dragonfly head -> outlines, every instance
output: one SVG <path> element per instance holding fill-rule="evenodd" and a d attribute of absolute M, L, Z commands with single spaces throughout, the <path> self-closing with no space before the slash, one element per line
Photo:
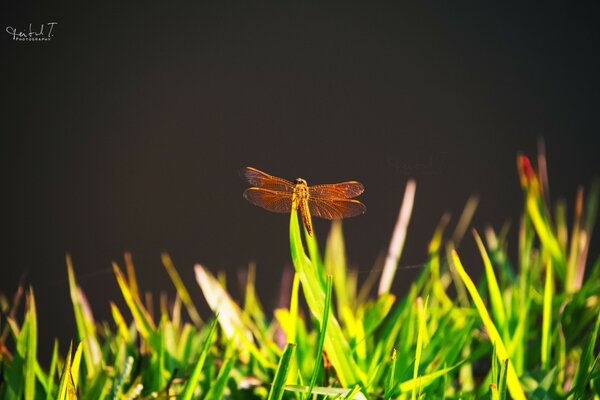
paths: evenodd
<path fill-rule="evenodd" d="M 307 184 L 306 180 L 302 179 L 303 178 L 298 178 L 293 182 L 297 185 L 307 185 Z"/>

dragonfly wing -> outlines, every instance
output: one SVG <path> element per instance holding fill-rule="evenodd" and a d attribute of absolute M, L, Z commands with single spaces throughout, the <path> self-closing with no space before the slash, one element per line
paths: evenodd
<path fill-rule="evenodd" d="M 270 190 L 291 193 L 293 192 L 294 184 L 284 179 L 270 175 L 252 167 L 245 167 L 240 172 L 240 174 L 250 185 Z"/>
<path fill-rule="evenodd" d="M 310 213 L 314 216 L 330 220 L 347 218 L 363 214 L 366 212 L 366 206 L 361 202 L 357 200 L 347 199 L 337 199 L 313 197 L 309 197 L 308 201 Z"/>
<path fill-rule="evenodd" d="M 243 196 L 246 199 L 253 204 L 272 212 L 281 213 L 287 213 L 291 211 L 292 205 L 292 194 L 290 193 L 283 192 L 255 187 L 252 187 L 245 190 Z"/>
<path fill-rule="evenodd" d="M 364 186 L 359 182 L 353 181 L 344 182 L 335 184 L 329 184 L 317 185 L 309 187 L 309 195 L 311 196 L 323 198 L 346 199 L 352 198 L 358 196 L 364 192 Z"/>

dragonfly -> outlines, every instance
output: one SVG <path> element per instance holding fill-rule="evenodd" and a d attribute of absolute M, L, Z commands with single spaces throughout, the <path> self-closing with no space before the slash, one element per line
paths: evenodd
<path fill-rule="evenodd" d="M 252 186 L 244 191 L 243 197 L 253 204 L 272 212 L 285 213 L 295 210 L 300 210 L 304 224 L 308 233 L 312 236 L 313 232 L 312 216 L 318 217 L 330 220 L 348 218 L 366 213 L 366 206 L 360 201 L 353 199 L 364 192 L 364 187 L 360 182 L 350 181 L 333 184 L 324 184 L 308 186 L 307 181 L 301 178 L 295 179 L 293 183 L 289 181 L 266 173 L 252 167 L 244 167 L 241 172 L 242 177 Z"/>

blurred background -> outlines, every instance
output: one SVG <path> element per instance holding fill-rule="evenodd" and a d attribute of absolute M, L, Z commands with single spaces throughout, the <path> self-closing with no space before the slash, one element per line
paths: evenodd
<path fill-rule="evenodd" d="M 287 215 L 273 214 L 251 205 L 241 197 L 246 186 L 236 171 L 247 164 L 288 179 L 303 177 L 311 184 L 359 179 L 365 186 L 366 215 L 344 221 L 348 260 L 365 275 L 388 245 L 408 178 L 417 179 L 415 205 L 401 266 L 418 265 L 425 260 L 427 243 L 443 212 L 450 211 L 453 226 L 470 194 L 478 194 L 481 200 L 472 225 L 480 230 L 512 221 L 511 253 L 516 256 L 516 228 L 523 203 L 515 165 L 518 151 L 535 158 L 538 137 L 546 140 L 552 200 L 565 198 L 571 211 L 578 184 L 588 185 L 600 171 L 599 154 L 600 61 L 599 8 L 585 8 L 579 4 L 528 8 L 524 6 L 435 3 L 412 6 L 393 4 L 242 4 L 114 5 L 104 2 L 97 5 L 35 5 L 4 3 L 0 6 L 3 99 L 0 142 L 2 258 L 0 291 L 11 297 L 26 270 L 25 283 L 34 287 L 38 303 L 42 352 L 47 352 L 56 336 L 64 347 L 75 332 L 66 279 L 65 252 L 72 254 L 78 279 L 98 320 L 110 317 L 108 300 L 122 301 L 111 268 L 112 260 L 123 264 L 123 251 L 131 251 L 143 290 L 175 292 L 160 261 L 160 252 L 168 251 L 197 303 L 209 315 L 193 276 L 193 265 L 199 261 L 211 271 L 226 270 L 233 293 L 237 295 L 237 271 L 256 261 L 259 294 L 268 310 L 276 306 L 282 270 L 290 265 Z M 15 42 L 4 27 L 21 29 L 56 21 L 50 42 Z M 469 234 L 459 248 L 469 270 L 475 273 L 482 267 Z M 399 270 L 394 291 L 403 293 L 419 270 Z M 316 220 L 316 235 L 323 244 L 331 224 Z M 599 255 L 598 235 L 592 238 L 591 259 Z"/>

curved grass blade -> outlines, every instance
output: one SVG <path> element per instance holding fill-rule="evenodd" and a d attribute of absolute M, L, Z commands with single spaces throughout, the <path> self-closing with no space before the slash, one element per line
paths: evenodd
<path fill-rule="evenodd" d="M 322 306 L 325 300 L 325 292 L 320 280 L 318 273 L 306 255 L 302 244 L 298 219 L 297 210 L 292 209 L 290 219 L 290 245 L 291 255 L 294 266 L 302 284 L 303 291 L 310 310 L 317 320 L 322 324 L 323 318 L 323 310 Z M 343 335 L 339 324 L 337 320 L 334 316 L 330 314 L 330 321 L 328 321 L 328 330 L 325 339 L 324 346 L 341 382 L 342 386 L 358 383 L 362 384 L 363 380 L 361 372 L 351 356 L 352 352 L 346 339 Z"/>
<path fill-rule="evenodd" d="M 496 346 L 497 356 L 501 363 L 508 358 L 507 382 L 508 390 L 513 398 L 519 400 L 525 400 L 526 398 L 513 365 L 509 358 L 506 348 L 486 308 L 484 303 L 479 294 L 476 287 L 462 265 L 456 250 L 452 250 L 451 256 L 455 267 L 458 273 L 470 295 L 478 311 L 484 325 L 493 344 Z"/>
<path fill-rule="evenodd" d="M 162 253 L 161 258 L 162 262 L 174 285 L 181 300 L 184 304 L 192 321 L 196 327 L 200 327 L 203 323 L 203 322 L 193 302 L 189 293 L 173 263 L 168 253 Z"/>
<path fill-rule="evenodd" d="M 282 397 L 285 390 L 285 385 L 287 380 L 287 376 L 289 371 L 291 362 L 296 349 L 296 345 L 292 343 L 288 343 L 285 348 L 281 358 L 279 362 L 278 366 L 273 383 L 268 396 L 268 400 L 280 400 Z"/>

